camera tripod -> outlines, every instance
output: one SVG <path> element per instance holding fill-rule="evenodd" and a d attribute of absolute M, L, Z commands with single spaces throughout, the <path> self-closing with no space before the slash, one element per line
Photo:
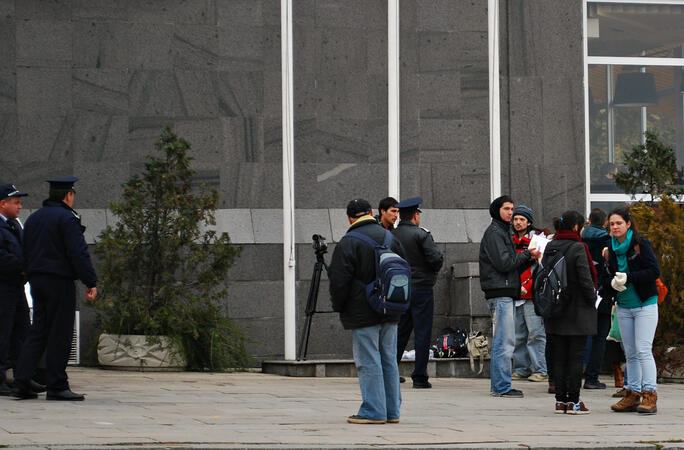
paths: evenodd
<path fill-rule="evenodd" d="M 315 249 L 316 261 L 313 271 L 312 279 L 308 295 L 305 311 L 306 318 L 300 342 L 297 360 L 306 360 L 307 353 L 312 321 L 313 317 L 315 313 L 331 313 L 335 311 L 317 311 L 317 302 L 320 285 L 320 281 L 323 268 L 327 271 L 328 267 L 324 260 L 324 254 L 327 253 L 327 245 L 324 238 L 319 235 L 313 235 L 313 248 Z"/>

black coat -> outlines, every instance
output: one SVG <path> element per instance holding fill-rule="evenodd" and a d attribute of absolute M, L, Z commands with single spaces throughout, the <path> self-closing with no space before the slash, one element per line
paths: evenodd
<path fill-rule="evenodd" d="M 402 221 L 392 233 L 395 238 L 400 242 L 405 252 L 405 257 L 411 267 L 411 286 L 418 289 L 431 289 L 434 285 L 437 279 L 437 275 L 443 264 L 443 256 L 441 251 L 437 247 L 430 233 L 426 230 L 408 221 Z"/>
<path fill-rule="evenodd" d="M 504 297 L 519 298 L 521 289 L 520 271 L 528 266 L 531 257 L 528 249 L 518 254 L 513 243 L 511 226 L 499 219 L 493 219 L 491 223 L 485 232 L 481 241 L 479 257 L 480 283 L 486 298 Z"/>
<path fill-rule="evenodd" d="M 652 297 L 657 295 L 657 289 L 656 280 L 660 275 L 659 265 L 650 242 L 646 239 L 634 233 L 629 250 L 626 255 L 628 264 L 627 283 L 633 283 L 636 291 L 642 302 L 647 300 Z M 618 270 L 617 265 L 617 256 L 610 245 L 606 264 L 608 273 L 608 277 L 604 284 L 604 289 L 615 296 L 616 292 L 610 284 L 615 274 Z"/>
<path fill-rule="evenodd" d="M 364 291 L 364 286 L 376 278 L 375 269 L 376 265 L 374 248 L 358 239 L 350 237 L 343 237 L 335 247 L 328 270 L 329 288 L 333 310 L 339 313 L 342 324 L 345 329 L 361 328 L 375 325 L 385 322 L 399 322 L 399 315 L 388 315 L 384 316 L 376 312 L 370 307 Z M 379 243 L 383 243 L 386 231 L 370 215 L 367 219 L 360 219 L 351 226 L 348 231 L 356 231 L 367 235 Z M 393 239 L 391 248 L 396 253 L 403 257 L 404 252 L 399 241 Z"/>
<path fill-rule="evenodd" d="M 596 297 L 594 284 L 589 266 L 589 262 L 585 247 L 579 242 L 564 240 L 555 240 L 547 244 L 546 251 L 567 246 L 571 242 L 565 251 L 567 275 L 566 305 L 560 318 L 545 319 L 545 329 L 548 334 L 578 336 L 595 335 L 597 331 L 597 312 L 595 306 Z"/>
<path fill-rule="evenodd" d="M 13 286 L 22 286 L 25 282 L 25 277 L 23 276 L 24 266 L 24 256 L 23 249 L 21 244 L 22 232 L 20 225 L 16 220 L 10 219 L 7 222 L 0 217 L 0 284 L 5 284 Z"/>
<path fill-rule="evenodd" d="M 49 274 L 71 279 L 80 279 L 88 288 L 96 287 L 97 279 L 83 234 L 85 227 L 81 226 L 80 218 L 73 209 L 62 202 L 57 202 L 46 200 L 42 208 L 34 213 L 27 219 L 24 230 L 24 253 L 26 261 L 26 272 L 30 279 L 31 275 L 40 274 Z"/>

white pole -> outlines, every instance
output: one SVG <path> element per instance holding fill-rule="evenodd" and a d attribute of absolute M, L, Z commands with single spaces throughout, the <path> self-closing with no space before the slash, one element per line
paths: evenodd
<path fill-rule="evenodd" d="M 499 80 L 499 4 L 498 0 L 488 0 L 488 20 L 489 76 L 489 109 L 490 141 L 490 189 L 491 199 L 498 198 L 501 194 L 501 160 L 500 137 L 500 103 Z"/>
<path fill-rule="evenodd" d="M 388 0 L 388 195 L 400 199 L 400 38 L 399 15 L 399 0 Z"/>
<path fill-rule="evenodd" d="M 296 360 L 296 322 L 295 299 L 295 254 L 294 221 L 295 217 L 294 206 L 294 154 L 293 91 L 292 0 L 281 0 L 281 24 L 282 100 L 283 194 L 283 238 L 284 280 L 284 355 L 286 360 Z"/>

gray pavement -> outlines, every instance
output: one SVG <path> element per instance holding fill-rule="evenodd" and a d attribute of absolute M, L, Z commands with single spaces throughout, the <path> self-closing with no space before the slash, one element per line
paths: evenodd
<path fill-rule="evenodd" d="M 409 382 L 402 385 L 403 401 L 401 423 L 381 425 L 353 425 L 345 423 L 346 416 L 356 413 L 361 400 L 357 380 L 353 378 L 292 378 L 256 373 L 141 373 L 109 371 L 91 368 L 71 368 L 69 373 L 73 391 L 87 393 L 85 402 L 48 402 L 43 399 L 19 401 L 0 396 L 0 448 L 148 448 L 413 448 L 616 448 L 684 448 L 684 384 L 660 384 L 659 414 L 651 416 L 612 413 L 609 409 L 614 400 L 610 396 L 613 390 L 583 392 L 583 399 L 592 412 L 584 417 L 553 414 L 554 397 L 546 393 L 546 383 L 518 381 L 513 385 L 526 393 L 522 400 L 489 397 L 489 380 L 477 379 L 434 378 L 432 390 L 413 390 Z"/>

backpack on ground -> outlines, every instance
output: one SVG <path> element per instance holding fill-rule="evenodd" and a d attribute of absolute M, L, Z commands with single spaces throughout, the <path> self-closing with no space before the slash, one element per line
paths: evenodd
<path fill-rule="evenodd" d="M 484 368 L 484 358 L 489 355 L 489 346 L 487 337 L 480 332 L 472 332 L 467 336 L 466 344 L 470 359 L 470 365 L 471 371 L 477 373 L 478 375 L 482 373 Z M 479 358 L 479 371 L 476 372 L 474 360 L 475 358 Z"/>
<path fill-rule="evenodd" d="M 365 234 L 354 231 L 348 232 L 346 236 L 356 238 L 369 245 L 374 249 L 375 255 L 376 278 L 364 286 L 366 297 L 372 309 L 381 314 L 392 314 L 403 313 L 409 308 L 410 300 L 411 268 L 406 260 L 391 250 L 392 234 L 386 230 L 384 241 L 381 245 Z"/>
<path fill-rule="evenodd" d="M 547 319 L 559 317 L 563 312 L 566 306 L 567 272 L 567 263 L 565 257 L 565 252 L 570 245 L 551 249 L 547 247 L 539 266 L 533 276 L 533 300 L 535 313 L 543 318 Z"/>
<path fill-rule="evenodd" d="M 434 358 L 451 358 L 464 357 L 468 355 L 467 342 L 467 334 L 463 328 L 459 327 L 455 329 L 451 328 L 446 328 L 442 331 L 442 335 L 438 337 L 435 343 L 432 347 Z"/>

